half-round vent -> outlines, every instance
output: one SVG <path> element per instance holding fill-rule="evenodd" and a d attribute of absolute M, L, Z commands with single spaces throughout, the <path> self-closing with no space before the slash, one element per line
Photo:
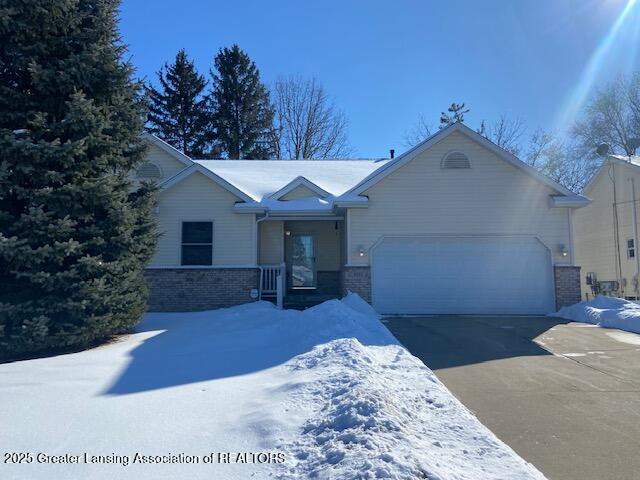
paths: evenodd
<path fill-rule="evenodd" d="M 452 152 L 445 157 L 442 163 L 442 168 L 449 169 L 466 169 L 470 168 L 470 162 L 467 156 L 462 153 L 458 152 Z"/>
<path fill-rule="evenodd" d="M 142 164 L 137 171 L 137 178 L 141 179 L 150 180 L 156 180 L 162 178 L 162 174 L 158 166 L 150 162 L 145 162 L 147 163 Z"/>

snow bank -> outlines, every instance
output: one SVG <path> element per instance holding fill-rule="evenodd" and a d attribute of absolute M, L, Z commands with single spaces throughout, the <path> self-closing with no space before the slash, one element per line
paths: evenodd
<path fill-rule="evenodd" d="M 0 446 L 16 452 L 44 452 L 50 455 L 76 454 L 125 456 L 186 454 L 202 458 L 214 452 L 284 453 L 284 464 L 233 463 L 105 464 L 0 464 L 0 478 L 43 480 L 51 478 L 133 479 L 140 480 L 185 478 L 200 479 L 282 478 L 287 479 L 419 478 L 460 480 L 543 479 L 542 475 L 499 440 L 457 401 L 428 368 L 403 348 L 379 320 L 377 314 L 358 296 L 352 293 L 342 300 L 333 300 L 303 311 L 279 310 L 266 301 L 208 312 L 148 314 L 135 333 L 120 341 L 80 353 L 0 365 Z"/>
<path fill-rule="evenodd" d="M 571 306 L 565 307 L 549 315 L 579 322 L 586 322 L 606 328 L 614 328 L 636 333 L 640 333 L 640 305 L 633 302 L 618 298 L 603 296 L 598 296 L 592 300 L 580 302 Z"/>
<path fill-rule="evenodd" d="M 441 479 L 543 479 L 542 474 L 519 457 L 488 430 L 456 399 L 426 366 L 394 340 L 388 345 L 365 345 L 357 338 L 340 338 L 316 346 L 309 352 L 298 356 L 287 363 L 297 380 L 291 388 L 290 409 L 307 412 L 300 434 L 278 445 L 292 461 L 284 465 L 280 478 L 289 479 L 323 478 L 332 479 L 377 478 L 411 479 L 418 478 Z M 330 308 L 332 316 L 340 311 L 342 315 L 353 316 L 342 307 L 347 306 L 358 314 L 357 320 L 381 343 L 390 340 L 388 331 L 378 320 L 378 314 L 356 294 L 351 293 L 339 303 L 328 302 L 302 314 L 320 320 Z"/>

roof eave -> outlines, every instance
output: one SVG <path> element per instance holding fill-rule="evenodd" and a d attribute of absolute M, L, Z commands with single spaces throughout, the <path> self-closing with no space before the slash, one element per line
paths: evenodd
<path fill-rule="evenodd" d="M 564 196 L 562 195 L 551 195 L 550 198 L 552 208 L 580 208 L 589 205 L 592 201 L 591 199 L 582 195 L 575 194 L 573 195 Z"/>

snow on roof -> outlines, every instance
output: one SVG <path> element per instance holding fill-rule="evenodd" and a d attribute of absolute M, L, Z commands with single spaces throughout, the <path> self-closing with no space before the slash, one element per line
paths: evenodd
<path fill-rule="evenodd" d="M 635 155 L 633 156 L 613 155 L 609 155 L 612 157 L 619 160 L 638 166 L 640 166 L 640 156 Z"/>
<path fill-rule="evenodd" d="M 340 196 L 387 162 L 377 160 L 193 160 L 222 178 L 242 191 L 258 202 L 281 189 L 298 177 L 303 177 L 312 182 L 335 197 Z"/>

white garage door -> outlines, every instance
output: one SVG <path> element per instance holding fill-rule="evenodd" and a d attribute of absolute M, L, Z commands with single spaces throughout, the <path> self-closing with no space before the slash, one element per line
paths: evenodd
<path fill-rule="evenodd" d="M 545 314 L 554 310 L 554 297 L 550 251 L 536 239 L 531 237 L 404 237 L 385 239 L 372 250 L 372 297 L 374 309 L 383 314 Z"/>

